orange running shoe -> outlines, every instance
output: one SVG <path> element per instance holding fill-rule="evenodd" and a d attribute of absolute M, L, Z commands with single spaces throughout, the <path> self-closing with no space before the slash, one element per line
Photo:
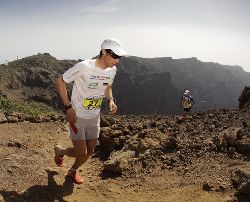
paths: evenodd
<path fill-rule="evenodd" d="M 61 150 L 63 148 L 59 145 L 55 145 L 54 147 L 55 155 L 54 160 L 57 166 L 62 167 L 63 165 L 63 158 L 64 156 L 65 155 L 61 154 Z"/>
<path fill-rule="evenodd" d="M 67 177 L 68 177 L 72 178 L 73 182 L 77 184 L 82 184 L 83 182 L 83 176 L 82 178 L 79 174 L 78 176 L 76 171 L 77 170 L 75 170 L 71 168 L 68 172 Z"/>

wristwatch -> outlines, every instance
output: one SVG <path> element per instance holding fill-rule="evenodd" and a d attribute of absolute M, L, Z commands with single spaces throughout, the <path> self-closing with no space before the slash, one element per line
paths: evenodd
<path fill-rule="evenodd" d="M 64 108 L 64 113 L 66 113 L 68 109 L 72 108 L 71 102 L 69 105 L 65 105 Z"/>

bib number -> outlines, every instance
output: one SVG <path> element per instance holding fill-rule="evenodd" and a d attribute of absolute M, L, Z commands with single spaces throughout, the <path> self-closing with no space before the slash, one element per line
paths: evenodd
<path fill-rule="evenodd" d="M 100 108 L 102 103 L 102 99 L 101 98 L 97 99 L 99 98 L 95 99 L 87 98 L 83 100 L 83 104 L 82 102 L 84 108 L 88 110 L 93 110 L 98 109 Z"/>

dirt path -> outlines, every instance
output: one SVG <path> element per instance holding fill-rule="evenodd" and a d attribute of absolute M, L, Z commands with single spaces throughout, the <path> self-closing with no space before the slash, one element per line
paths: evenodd
<path fill-rule="evenodd" d="M 92 158 L 82 167 L 81 174 L 85 177 L 85 181 L 83 185 L 75 185 L 68 179 L 64 177 L 68 168 L 72 164 L 72 159 L 67 158 L 63 168 L 56 167 L 53 161 L 53 145 L 59 142 L 64 146 L 70 145 L 71 143 L 67 136 L 64 124 L 58 123 L 43 123 L 39 124 L 25 123 L 17 124 L 0 124 L 0 155 L 0 182 L 0 201 L 95 201 L 156 201 L 169 201 L 173 202 L 188 201 L 204 201 L 211 202 L 228 201 L 230 198 L 230 194 L 226 192 L 209 192 L 203 191 L 200 185 L 185 185 L 180 176 L 174 171 L 165 170 L 158 173 L 156 171 L 151 175 L 146 176 L 142 175 L 132 179 L 123 178 L 123 177 L 106 176 L 102 174 L 102 162 L 97 158 Z"/>

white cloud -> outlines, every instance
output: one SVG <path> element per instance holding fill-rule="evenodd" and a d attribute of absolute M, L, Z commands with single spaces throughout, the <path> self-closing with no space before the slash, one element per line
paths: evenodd
<path fill-rule="evenodd" d="M 96 20 L 100 18 L 104 15 L 114 13 L 119 11 L 120 9 L 119 3 L 123 2 L 121 1 L 123 0 L 107 0 L 109 1 L 105 1 L 98 5 L 94 6 L 90 6 L 83 9 L 80 13 L 80 17 L 84 19 L 85 20 Z"/>

